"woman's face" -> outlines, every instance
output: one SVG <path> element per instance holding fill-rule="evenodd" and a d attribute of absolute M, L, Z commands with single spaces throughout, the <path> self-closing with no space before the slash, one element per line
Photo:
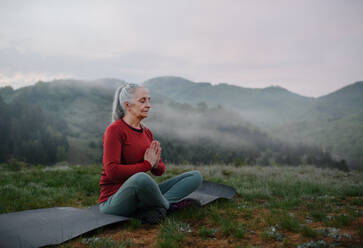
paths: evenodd
<path fill-rule="evenodd" d="M 150 98 L 148 89 L 144 88 L 145 87 L 135 88 L 133 103 L 129 104 L 127 104 L 127 113 L 134 115 L 137 119 L 142 119 L 146 118 L 151 107 L 150 102 Z"/>

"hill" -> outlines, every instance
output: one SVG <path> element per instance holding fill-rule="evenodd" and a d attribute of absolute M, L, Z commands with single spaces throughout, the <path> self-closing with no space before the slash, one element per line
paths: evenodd
<path fill-rule="evenodd" d="M 297 119 L 300 115 L 308 110 L 314 99 L 298 95 L 280 87 L 270 87 L 262 89 L 245 88 L 226 84 L 211 85 L 210 83 L 197 83 L 178 77 L 159 77 L 145 81 L 144 85 L 152 91 L 168 97 L 175 101 L 196 104 L 200 102 L 204 102 L 211 106 L 216 106 L 221 105 L 228 109 L 239 112 L 244 119 L 262 128 L 266 128 L 277 127 L 285 123 L 289 123 L 290 119 Z"/>
<path fill-rule="evenodd" d="M 346 159 L 349 165 L 354 168 L 363 168 L 363 101 L 363 82 L 356 82 L 328 95 L 316 99 L 310 108 L 300 119 L 296 121 L 272 130 L 275 137 L 291 142 L 298 140 L 307 144 L 313 144 L 318 146 L 325 150 L 332 152 L 337 159 Z"/>
<path fill-rule="evenodd" d="M 325 152 L 318 148 L 310 146 L 298 145 L 288 145 L 271 137 L 249 122 L 244 120 L 234 112 L 220 107 L 210 107 L 204 103 L 194 106 L 187 104 L 180 104 L 152 94 L 153 100 L 153 106 L 150 118 L 146 119 L 146 123 L 153 130 L 154 134 L 163 144 L 163 159 L 168 162 L 205 164 L 216 163 L 233 163 L 238 165 L 249 164 L 262 164 L 266 165 L 279 164 L 297 165 L 303 163 L 315 164 L 321 166 L 345 168 L 345 164 L 333 161 L 329 153 Z M 72 163 L 80 163 L 101 162 L 102 154 L 102 135 L 109 122 L 114 91 L 117 86 L 125 82 L 107 79 L 88 82 L 76 80 L 58 80 L 48 83 L 40 82 L 35 85 L 14 90 L 7 88 L 3 88 L 0 93 L 8 104 L 16 102 L 30 103 L 40 107 L 49 118 L 56 117 L 66 123 L 62 133 L 66 137 L 67 143 L 62 151 L 66 152 L 65 159 Z"/>
<path fill-rule="evenodd" d="M 66 126 L 64 130 L 69 146 L 65 160 L 74 163 L 82 163 L 100 161 L 102 154 L 102 147 L 99 146 L 102 141 L 102 135 L 109 121 L 109 113 L 111 112 L 112 98 L 115 88 L 114 80 L 108 85 L 109 80 L 100 80 L 88 82 L 77 80 L 57 80 L 50 83 L 40 82 L 34 85 L 10 91 L 7 87 L 4 94 L 4 90 L 0 90 L 0 95 L 3 95 L 5 102 L 11 103 L 16 102 L 30 103 L 35 104 L 41 108 L 51 119 L 55 116 L 65 122 Z M 125 82 L 117 80 L 117 86 Z"/>
<path fill-rule="evenodd" d="M 25 160 L 29 163 L 36 164 L 38 163 L 47 164 L 57 160 L 61 160 L 65 158 L 65 153 L 68 148 L 68 144 L 66 140 L 66 125 L 64 121 L 51 113 L 45 113 L 40 106 L 31 102 L 14 101 L 9 104 L 5 103 L 0 95 L 0 135 L 1 139 L 0 144 L 0 162 L 12 161 L 15 159 Z"/>
<path fill-rule="evenodd" d="M 362 150 L 363 146 L 363 109 L 363 82 L 357 82 L 325 96 L 317 98 L 310 98 L 298 95 L 280 87 L 269 87 L 262 89 L 245 88 L 226 84 L 212 85 L 208 83 L 197 83 L 178 77 L 159 77 L 145 81 L 144 84 L 152 91 L 179 102 L 193 104 L 203 103 L 213 106 L 221 106 L 239 113 L 242 118 L 257 126 L 270 135 L 281 140 L 294 144 L 299 143 L 318 146 L 322 149 L 333 153 L 335 159 L 344 159 L 354 168 L 363 168 Z"/>
<path fill-rule="evenodd" d="M 354 115 L 363 111 L 363 81 L 354 83 L 332 93 L 325 96 L 319 97 L 313 107 L 315 112 L 321 115 L 327 115 L 330 120 L 338 119 L 344 117 L 351 115 Z"/>

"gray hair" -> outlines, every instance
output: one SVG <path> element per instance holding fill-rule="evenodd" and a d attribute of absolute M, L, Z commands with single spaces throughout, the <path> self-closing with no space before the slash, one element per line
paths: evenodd
<path fill-rule="evenodd" d="M 137 88 L 141 88 L 142 86 L 135 84 L 128 83 L 128 84 L 118 87 L 115 93 L 113 102 L 112 113 L 112 122 L 116 121 L 120 119 L 125 116 L 126 110 L 124 109 L 123 102 L 133 103 L 134 94 L 136 89 Z"/>

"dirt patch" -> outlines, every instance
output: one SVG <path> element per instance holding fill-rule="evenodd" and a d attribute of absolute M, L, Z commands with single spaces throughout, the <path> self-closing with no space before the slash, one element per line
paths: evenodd
<path fill-rule="evenodd" d="M 267 230 L 271 227 L 267 219 L 271 218 L 272 212 L 270 209 L 259 207 L 240 209 L 236 208 L 228 209 L 222 207 L 217 209 L 217 213 L 221 216 L 222 220 L 229 215 L 233 217 L 237 221 L 239 226 L 246 226 L 246 232 L 244 238 L 238 238 L 232 233 L 229 234 L 222 231 L 221 223 L 214 221 L 207 213 L 203 218 L 198 220 L 188 219 L 180 219 L 180 221 L 188 224 L 191 228 L 191 232 L 182 232 L 184 237 L 180 244 L 180 247 L 209 247 L 213 248 L 222 247 L 236 247 L 240 246 L 263 247 L 271 248 L 278 247 L 293 247 L 314 240 L 314 238 L 304 237 L 301 232 L 284 231 L 277 226 L 276 229 L 281 236 L 278 237 L 266 235 Z M 116 242 L 129 241 L 132 247 L 157 247 L 157 239 L 161 231 L 161 225 L 149 226 L 151 225 L 145 225 L 132 229 L 127 222 L 107 227 L 101 231 L 88 235 L 106 238 L 110 238 Z M 319 234 L 315 240 L 322 240 L 329 244 L 339 244 L 335 247 L 347 247 L 359 244 L 362 241 L 358 233 L 359 227 L 363 225 L 363 217 L 357 217 L 350 225 L 339 229 L 340 233 L 349 235 L 338 241 L 333 238 Z M 311 223 L 306 223 L 304 218 L 307 214 L 309 210 L 303 209 L 297 210 L 282 210 L 297 217 L 300 223 L 309 227 L 315 230 L 319 230 L 329 228 L 324 222 L 314 221 Z M 215 234 L 204 238 L 199 232 L 201 228 L 207 228 L 212 230 L 216 230 Z M 83 248 L 87 246 L 81 242 L 81 237 L 68 243 L 72 247 L 78 247 Z M 209 211 L 206 207 L 197 211 Z M 170 216 L 167 218 L 173 218 L 177 216 Z"/>

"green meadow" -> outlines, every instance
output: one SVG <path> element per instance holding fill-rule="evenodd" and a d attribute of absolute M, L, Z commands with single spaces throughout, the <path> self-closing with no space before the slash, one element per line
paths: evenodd
<path fill-rule="evenodd" d="M 245 166 L 239 167 L 224 165 L 196 166 L 190 165 L 168 165 L 165 175 L 154 178 L 160 182 L 185 171 L 197 169 L 202 173 L 204 179 L 233 186 L 237 192 L 233 200 L 219 200 L 204 207 L 193 206 L 168 215 L 162 224 L 153 226 L 142 225 L 136 220 L 112 225 L 88 233 L 63 244 L 58 247 L 216 247 L 361 247 L 363 239 L 363 171 L 345 172 L 332 169 L 324 169 L 311 166 L 285 167 L 271 166 L 267 167 L 257 166 Z M 88 207 L 97 204 L 99 192 L 100 165 L 64 166 L 45 167 L 40 165 L 29 167 L 0 164 L 1 179 L 0 184 L 0 214 L 30 209 L 61 206 Z"/>

